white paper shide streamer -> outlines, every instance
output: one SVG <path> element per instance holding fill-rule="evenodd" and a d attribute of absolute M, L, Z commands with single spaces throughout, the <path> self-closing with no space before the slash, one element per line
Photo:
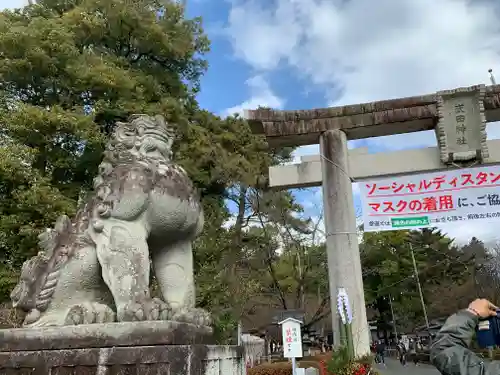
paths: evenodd
<path fill-rule="evenodd" d="M 343 288 L 339 288 L 337 298 L 337 306 L 339 314 L 343 324 L 347 324 L 345 323 L 351 324 L 352 322 L 352 311 L 350 305 L 348 296 L 346 290 Z"/>

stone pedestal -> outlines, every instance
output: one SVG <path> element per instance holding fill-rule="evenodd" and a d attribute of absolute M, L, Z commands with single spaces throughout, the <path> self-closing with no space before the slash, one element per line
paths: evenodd
<path fill-rule="evenodd" d="M 236 346 L 222 346 L 212 345 L 212 334 L 211 329 L 183 323 L 158 321 L 152 322 L 97 324 L 76 326 L 0 330 L 0 374 L 11 375 L 133 375 L 244 375 L 245 367 L 241 348 Z"/>

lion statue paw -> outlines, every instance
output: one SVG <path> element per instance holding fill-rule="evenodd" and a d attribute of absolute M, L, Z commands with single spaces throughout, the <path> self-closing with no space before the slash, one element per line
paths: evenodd
<path fill-rule="evenodd" d="M 144 321 L 167 320 L 171 319 L 171 309 L 168 304 L 157 298 L 147 298 L 140 301 L 136 301 L 129 304 L 119 313 L 118 321 Z"/>
<path fill-rule="evenodd" d="M 113 310 L 108 306 L 104 304 L 92 302 L 88 302 L 84 303 L 78 304 L 72 306 L 68 312 L 65 319 L 65 325 L 78 325 L 83 324 L 104 323 L 108 323 L 115 322 L 115 314 Z"/>
<path fill-rule="evenodd" d="M 193 308 L 191 309 L 183 309 L 175 312 L 172 318 L 175 321 L 188 323 L 200 326 L 211 326 L 212 322 L 212 318 L 210 313 L 203 309 L 199 308 Z"/>

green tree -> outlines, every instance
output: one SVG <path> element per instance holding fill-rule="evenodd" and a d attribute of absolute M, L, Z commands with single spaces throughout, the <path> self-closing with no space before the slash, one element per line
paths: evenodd
<path fill-rule="evenodd" d="M 2 126 L 1 141 L 10 143 L 5 160 L 21 160 L 24 170 L 29 176 L 25 184 L 9 171 L 10 162 L 2 163 L 3 194 L 8 197 L 10 208 L 3 205 L 0 214 L 6 224 L 0 227 L 1 238 L 9 238 L 14 247 L 4 241 L 5 253 L 25 254 L 10 259 L 17 268 L 22 259 L 33 253 L 37 233 L 60 211 L 71 213 L 82 191 L 90 187 L 101 157 L 103 141 L 116 120 L 125 119 L 132 113 L 165 113 L 170 120 L 186 127 L 188 122 L 182 114 L 183 107 L 195 106 L 194 98 L 198 85 L 198 80 L 207 64 L 200 56 L 208 50 L 208 42 L 202 32 L 199 19 L 185 20 L 179 7 L 173 3 L 153 1 L 96 1 L 92 0 L 72 1 L 40 0 L 35 4 L 13 11 L 0 12 L 0 122 Z M 47 193 L 39 193 L 36 198 L 24 201 L 22 207 L 13 200 L 16 190 L 36 186 L 46 186 Z M 24 150 L 19 158 L 18 149 Z"/>
<path fill-rule="evenodd" d="M 250 266 L 250 255 L 249 244 L 253 242 L 252 232 L 253 226 L 263 220 L 277 220 L 268 213 L 270 205 L 287 217 L 292 217 L 294 212 L 301 209 L 298 205 L 290 202 L 291 196 L 286 192 L 269 192 L 265 189 L 267 182 L 265 176 L 270 166 L 291 158 L 291 149 L 269 150 L 262 137 L 252 135 L 247 123 L 237 116 L 227 118 L 207 132 L 207 126 L 200 126 L 198 135 L 193 141 L 183 143 L 184 151 L 177 154 L 187 156 L 184 167 L 195 176 L 200 176 L 201 185 L 205 187 L 204 202 L 213 208 L 208 209 L 213 216 L 207 220 L 205 232 L 197 242 L 196 248 L 197 274 L 200 304 L 217 313 L 216 331 L 221 342 L 235 341 L 237 324 L 252 309 L 249 305 L 261 291 L 260 279 Z M 200 145 L 203 139 L 208 140 L 206 144 Z M 265 203 L 257 203 L 265 199 Z"/>
<path fill-rule="evenodd" d="M 443 310 L 437 307 L 443 305 L 438 302 L 438 292 L 452 284 L 458 288 L 463 286 L 470 278 L 470 272 L 474 267 L 470 259 L 454 245 L 452 240 L 436 228 L 426 229 L 415 231 L 396 231 L 365 233 L 361 245 L 361 251 L 364 274 L 365 292 L 367 303 L 373 307 L 378 313 L 379 324 L 386 329 L 391 319 L 389 297 L 393 298 L 393 306 L 398 319 L 398 324 L 409 329 L 424 323 L 423 313 L 415 277 L 411 251 L 413 251 L 426 305 L 430 307 L 429 312 L 430 317 L 439 315 Z"/>
<path fill-rule="evenodd" d="M 318 235 L 318 228 L 308 219 L 301 219 L 297 212 L 302 210 L 301 206 L 296 204 L 289 193 L 283 194 L 279 192 L 272 193 L 268 192 L 265 197 L 259 197 L 262 205 L 267 200 L 266 206 L 257 212 L 258 222 L 245 233 L 245 255 L 250 273 L 254 275 L 260 286 L 260 293 L 249 301 L 249 307 L 247 311 L 249 324 L 253 328 L 263 328 L 272 323 L 272 318 L 281 311 L 292 310 L 298 310 L 304 313 L 304 328 L 310 328 L 330 315 L 330 311 L 326 251 L 324 244 L 316 239 Z M 278 215 L 279 209 L 284 210 Z"/>
<path fill-rule="evenodd" d="M 497 286 L 500 285 L 498 275 L 494 270 L 495 259 L 494 250 L 488 250 L 483 242 L 474 237 L 469 242 L 459 248 L 452 246 L 452 254 L 448 255 L 449 265 L 454 264 L 454 267 L 449 267 L 439 282 L 427 286 L 426 293 L 428 297 L 428 306 L 429 314 L 435 316 L 446 316 L 451 314 L 467 305 L 473 299 L 477 297 L 484 297 L 495 300 L 498 293 Z M 438 260 L 441 264 L 446 263 L 444 259 Z M 439 248 L 436 253 L 443 257 Z M 450 273 L 455 275 L 455 277 L 448 277 Z M 451 269 L 455 267 L 455 272 Z"/>
<path fill-rule="evenodd" d="M 287 192 L 271 193 L 265 191 L 265 181 L 258 177 L 266 174 L 270 165 L 290 158 L 291 150 L 267 150 L 264 140 L 252 134 L 248 123 L 236 116 L 223 119 L 199 108 L 195 96 L 199 89 L 199 79 L 208 65 L 203 56 L 209 49 L 209 42 L 203 32 L 200 19 L 185 19 L 181 7 L 173 1 L 140 0 L 131 2 L 122 0 L 41 0 L 20 10 L 0 12 L 0 141 L 8 145 L 0 162 L 1 192 L 4 201 L 0 206 L 0 243 L 4 255 L 0 269 L 0 299 L 5 299 L 14 279 L 13 273 L 25 259 L 36 251 L 36 235 L 60 213 L 72 214 L 79 198 L 89 190 L 102 155 L 103 145 L 117 120 L 125 120 L 131 113 L 162 114 L 177 127 L 178 139 L 175 145 L 175 159 L 186 169 L 201 191 L 207 219 L 204 232 L 195 245 L 196 272 L 199 304 L 215 312 L 221 341 L 228 339 L 248 300 L 260 290 L 260 282 L 248 265 L 248 246 L 245 242 L 249 228 L 257 221 L 288 223 L 297 226 L 306 225 L 293 217 L 301 209 Z M 227 202 L 236 200 L 238 213 L 233 224 Z"/>
<path fill-rule="evenodd" d="M 208 65 L 202 56 L 209 50 L 209 43 L 203 32 L 200 19 L 185 19 L 181 8 L 173 1 L 140 0 L 136 1 L 110 0 L 41 0 L 22 9 L 0 12 L 0 142 L 9 146 L 2 149 L 0 168 L 2 202 L 0 206 L 0 244 L 3 253 L 2 269 L 18 269 L 22 261 L 36 251 L 36 235 L 45 227 L 51 225 L 55 216 L 62 212 L 70 214 L 74 211 L 77 201 L 90 187 L 102 155 L 103 145 L 115 122 L 126 119 L 131 113 L 162 114 L 177 128 L 179 138 L 175 145 L 175 158 L 188 172 L 202 192 L 207 218 L 206 231 L 196 244 L 196 257 L 204 266 L 197 270 L 200 282 L 221 271 L 209 262 L 220 262 L 217 257 L 234 253 L 234 232 L 222 226 L 229 219 L 226 204 L 229 188 L 236 185 L 254 186 L 258 175 L 270 163 L 263 138 L 253 136 L 246 122 L 236 117 L 221 118 L 199 108 L 195 96 L 199 89 L 199 79 Z M 216 297 L 209 303 L 209 291 L 200 290 L 200 303 L 206 305 L 218 303 Z M 226 279 L 224 273 L 220 278 L 212 278 L 212 284 Z M 10 290 L 10 282 L 1 286 L 0 290 Z"/>
<path fill-rule="evenodd" d="M 475 297 L 481 297 L 490 299 L 495 304 L 500 303 L 500 255 L 498 243 L 490 248 L 489 248 L 481 241 L 474 236 L 466 245 L 462 246 L 460 250 L 464 253 L 464 257 L 473 263 L 473 267 L 471 267 L 471 272 L 470 287 L 467 295 L 468 300 Z M 463 306 L 470 301 L 461 301 Z"/>
<path fill-rule="evenodd" d="M 19 248 L 29 250 L 34 249 L 33 239 L 38 233 L 38 229 L 52 224 L 53 220 L 62 212 L 71 212 L 73 208 L 72 202 L 51 186 L 50 181 L 31 169 L 29 162 L 33 160 L 34 156 L 31 149 L 14 144 L 5 140 L 0 147 L 0 260 L 2 267 L 0 267 L 0 302 L 8 296 L 12 287 L 17 281 L 17 275 L 18 265 L 25 260 L 26 254 L 19 252 Z"/>

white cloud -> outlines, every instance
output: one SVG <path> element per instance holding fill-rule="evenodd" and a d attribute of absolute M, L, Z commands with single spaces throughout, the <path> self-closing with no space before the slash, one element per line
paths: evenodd
<path fill-rule="evenodd" d="M 440 90 L 489 82 L 487 69 L 492 68 L 500 79 L 500 27 L 499 4 L 491 0 L 407 0 L 403 1 L 383 0 L 273 0 L 233 0 L 225 31 L 232 44 L 235 56 L 244 61 L 258 74 L 271 74 L 285 65 L 291 68 L 312 87 L 324 90 L 325 102 L 317 105 L 343 105 L 430 93 Z M 433 131 L 371 139 L 369 144 L 375 148 L 402 149 L 436 145 Z M 468 223 L 463 226 L 444 226 L 450 235 L 463 240 L 475 235 L 486 240 L 496 239 L 495 225 Z M 488 127 L 489 138 L 500 138 L 500 124 Z M 316 153 L 317 145 L 298 150 L 297 155 Z M 239 107 L 254 108 L 261 103 L 252 100 Z"/>
<path fill-rule="evenodd" d="M 0 0 L 0 10 L 10 8 L 20 8 L 25 6 L 28 4 L 28 0 Z"/>
<path fill-rule="evenodd" d="M 226 115 L 233 115 L 236 113 L 243 115 L 243 110 L 251 108 L 256 108 L 260 106 L 269 107 L 278 109 L 282 108 L 285 101 L 273 93 L 269 85 L 262 75 L 257 75 L 244 82 L 249 89 L 250 95 L 250 99 L 242 103 L 241 104 L 225 110 L 223 114 Z"/>
<path fill-rule="evenodd" d="M 294 48 L 302 32 L 302 25 L 296 21 L 293 4 L 278 0 L 276 8 L 268 9 L 269 1 L 258 2 L 254 1 L 246 2 L 233 2 L 233 6 L 229 14 L 229 26 L 226 33 L 232 40 L 235 53 L 240 57 L 258 70 L 266 70 L 276 68 L 282 59 L 286 59 Z"/>
<path fill-rule="evenodd" d="M 330 100 L 337 104 L 347 104 L 427 93 L 460 85 L 470 85 L 487 81 L 487 68 L 500 68 L 498 57 L 500 46 L 499 20 L 491 3 L 486 2 L 461 0 L 410 0 L 398 2 L 391 0 L 382 0 L 375 2 L 368 0 L 276 0 L 273 7 L 266 1 L 249 0 L 234 2 L 230 13 L 227 31 L 231 38 L 236 55 L 256 69 L 267 70 L 276 68 L 281 61 L 286 62 L 317 85 L 323 85 Z M 342 98 L 335 98 L 339 86 L 344 89 Z"/>
<path fill-rule="evenodd" d="M 277 68 L 280 63 L 287 63 L 310 82 L 324 89 L 327 104 L 341 105 L 429 93 L 444 89 L 489 82 L 487 69 L 492 68 L 500 73 L 500 20 L 491 2 L 486 1 L 450 0 L 411 0 L 396 2 L 392 0 L 349 0 L 276 0 L 276 2 L 249 0 L 245 1 L 234 1 L 229 16 L 226 32 L 232 42 L 235 55 L 258 71 L 268 71 Z M 398 135 L 397 140 L 377 140 L 389 147 L 394 144 L 427 145 L 434 143 L 433 134 Z"/>

